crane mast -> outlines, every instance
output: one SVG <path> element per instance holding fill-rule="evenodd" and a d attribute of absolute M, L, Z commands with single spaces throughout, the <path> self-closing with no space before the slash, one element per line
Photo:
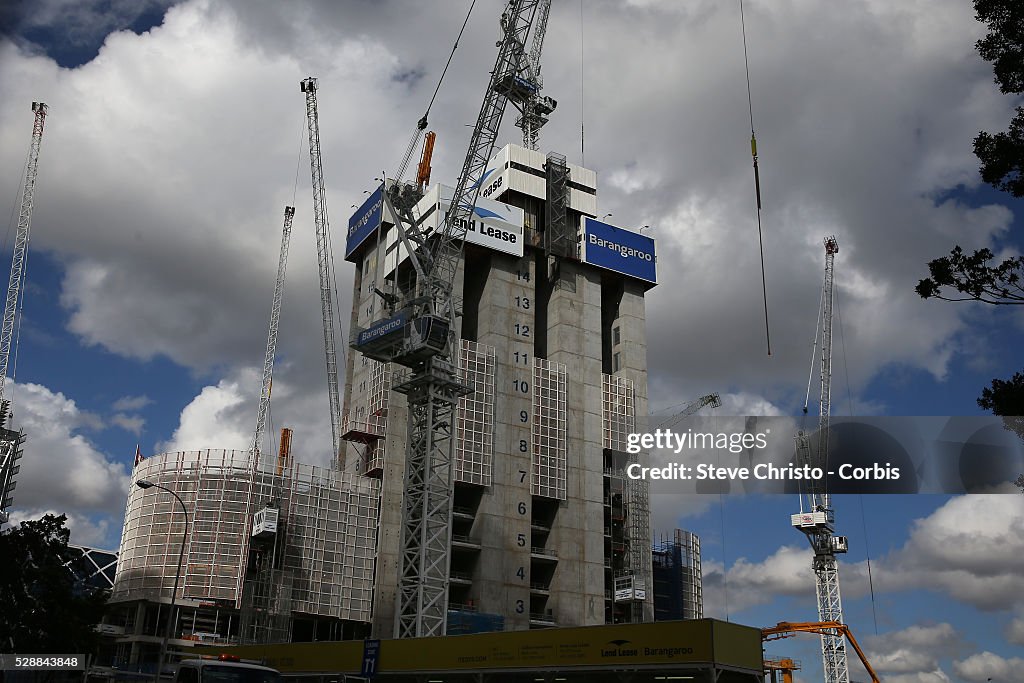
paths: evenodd
<path fill-rule="evenodd" d="M 25 264 L 29 241 L 35 189 L 38 173 L 38 164 L 42 138 L 48 106 L 41 102 L 32 102 L 34 118 L 24 186 L 13 252 L 11 269 L 2 325 L 0 329 L 0 405 L 4 406 L 2 413 L 7 414 L 6 408 L 9 402 L 3 400 L 19 300 L 25 275 Z M 11 503 L 10 495 L 18 468 L 17 461 L 21 455 L 19 446 L 24 437 L 0 442 L 0 523 L 4 523 L 8 517 L 4 511 Z"/>
<path fill-rule="evenodd" d="M 282 303 L 284 282 L 294 213 L 294 207 L 286 206 L 284 210 L 284 219 L 279 260 L 263 372 L 257 423 L 252 446 L 253 467 L 259 466 L 260 450 L 265 430 L 270 403 L 273 369 Z"/>
<path fill-rule="evenodd" d="M 306 113 L 308 129 L 314 217 L 318 259 L 326 364 L 332 435 L 332 457 L 336 466 L 340 465 L 341 441 L 341 412 L 335 340 L 335 328 L 332 295 L 329 225 L 322 166 L 316 92 L 317 88 L 317 78 L 309 77 L 300 82 L 301 91 L 306 94 Z"/>
<path fill-rule="evenodd" d="M 396 363 L 408 369 L 394 379 L 393 389 L 407 395 L 409 410 L 395 634 L 398 638 L 442 635 L 446 632 L 455 409 L 459 398 L 473 391 L 459 379 L 453 357 L 456 344 L 452 288 L 475 203 L 480 193 L 480 182 L 492 153 L 507 102 L 524 101 L 535 88 L 528 78 L 526 42 L 540 0 L 510 0 L 502 16 L 498 54 L 470 140 L 464 163 L 442 226 L 427 235 L 409 211 L 422 196 L 415 183 L 390 182 L 384 195 L 385 211 L 393 217 L 400 238 L 408 250 L 417 281 L 408 290 L 383 297 L 390 316 L 354 334 L 353 347 L 373 360 Z"/>
<path fill-rule="evenodd" d="M 3 399 L 19 298 L 24 276 L 25 261 L 27 253 L 34 200 L 34 194 L 38 173 L 38 164 L 42 138 L 48 106 L 40 102 L 32 102 L 34 118 L 30 150 L 26 170 L 26 175 L 12 259 L 12 263 L 2 326 L 0 330 L 0 400 Z"/>
<path fill-rule="evenodd" d="M 554 99 L 540 94 L 543 84 L 540 74 L 541 66 L 540 60 L 551 6 L 551 0 L 540 0 L 537 11 L 538 16 L 533 29 L 531 48 L 526 60 L 526 69 L 525 80 L 527 86 L 521 98 L 511 97 L 512 104 L 520 110 L 520 114 L 515 125 L 523 130 L 523 146 L 532 150 L 538 150 L 539 129 L 548 122 L 548 115 L 552 113 L 558 104 Z"/>
<path fill-rule="evenodd" d="M 801 512 L 791 516 L 791 524 L 807 536 L 814 552 L 812 564 L 815 574 L 819 621 L 835 624 L 843 621 L 840 587 L 836 554 L 848 552 L 847 537 L 834 535 L 835 518 L 828 492 L 824 482 L 811 479 L 808 483 L 801 501 Z M 825 269 L 822 301 L 821 388 L 816 450 L 811 449 L 810 436 L 801 429 L 796 438 L 797 464 L 826 469 L 829 450 L 829 426 L 830 410 L 834 261 L 839 246 L 834 236 L 824 239 L 825 255 Z M 825 683 L 850 683 L 844 639 L 845 631 L 839 628 L 824 628 L 820 630 Z"/>

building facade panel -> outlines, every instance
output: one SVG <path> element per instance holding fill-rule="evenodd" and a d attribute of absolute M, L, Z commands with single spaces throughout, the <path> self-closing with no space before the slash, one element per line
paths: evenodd
<path fill-rule="evenodd" d="M 178 598 L 240 605 L 251 545 L 252 515 L 271 499 L 285 512 L 280 527 L 286 538 L 284 568 L 290 573 L 295 592 L 289 597 L 293 611 L 360 621 L 370 621 L 379 485 L 375 480 L 328 468 L 297 464 L 286 465 L 279 476 L 270 468 L 253 467 L 248 451 L 209 450 L 160 454 L 145 459 L 134 468 L 132 480 L 145 479 L 174 491 L 184 502 L 190 524 L 185 546 Z M 161 489 L 132 487 L 128 500 L 112 600 L 163 599 L 171 596 L 185 522 L 180 506 L 172 496 Z"/>

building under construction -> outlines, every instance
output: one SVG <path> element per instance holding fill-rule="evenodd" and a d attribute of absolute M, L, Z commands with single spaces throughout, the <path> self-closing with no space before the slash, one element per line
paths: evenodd
<path fill-rule="evenodd" d="M 639 430 L 647 409 L 644 293 L 656 283 L 653 239 L 597 221 L 597 173 L 566 162 L 565 157 L 507 144 L 490 159 L 455 274 L 453 295 L 458 301 L 459 377 L 474 390 L 458 402 L 449 558 L 448 633 L 652 621 L 650 540 L 646 485 L 625 479 L 627 434 Z M 381 509 L 373 632 L 385 637 L 393 633 L 398 580 L 408 412 L 404 395 L 391 391 L 397 369 L 357 352 L 349 355 L 345 389 L 345 469 L 381 481 Z M 345 257 L 356 265 L 351 326 L 356 339 L 372 336 L 385 293 L 406 291 L 415 277 L 405 245 L 384 211 L 377 230 L 351 229 Z M 426 232 L 443 223 L 451 202 L 452 190 L 438 184 L 426 191 L 411 212 Z M 360 228 L 381 200 L 375 192 L 349 223 Z"/>
<path fill-rule="evenodd" d="M 662 538 L 655 544 L 652 555 L 652 572 L 654 599 L 654 619 L 659 621 L 703 618 L 702 572 L 701 565 L 700 540 L 697 535 L 685 530 L 676 529 L 671 539 Z"/>
<path fill-rule="evenodd" d="M 137 463 L 133 478 L 180 494 L 187 514 L 177 515 L 172 498 L 143 488 L 129 498 L 113 600 L 128 605 L 121 616 L 132 664 L 140 658 L 130 632 L 156 646 L 161 604 L 170 598 L 184 518 L 191 519 L 179 606 L 171 621 L 179 645 L 190 617 L 192 638 L 247 642 L 420 636 L 653 621 L 649 515 L 646 483 L 625 478 L 626 467 L 643 455 L 627 455 L 627 436 L 646 427 L 647 395 L 644 294 L 657 283 L 654 240 L 597 219 L 597 174 L 558 155 L 510 144 L 493 153 L 505 101 L 515 103 L 530 148 L 555 101 L 539 96 L 539 46 L 550 2 L 515 0 L 502 16 L 498 58 L 456 187 L 428 186 L 421 171 L 415 184 L 387 178 L 350 219 L 344 255 L 355 267 L 350 352 L 340 378 L 333 313 L 330 238 L 320 148 L 316 78 L 301 81 L 306 104 L 333 447 L 337 459 L 330 470 L 268 461 L 259 454 L 269 395 L 291 214 L 287 207 L 256 434 L 250 451 L 165 454 Z M 536 14 L 541 15 L 528 62 L 524 44 Z"/>
<path fill-rule="evenodd" d="M 205 450 L 154 455 L 137 463 L 132 476 L 168 488 L 180 496 L 188 514 L 188 529 L 180 506 L 173 497 L 156 488 L 132 488 L 129 495 L 106 631 L 117 636 L 115 663 L 124 668 L 154 663 L 166 623 L 183 540 L 183 557 L 170 643 L 173 650 L 201 643 L 227 643 L 356 638 L 367 636 L 372 609 L 376 522 L 379 487 L 377 481 L 332 469 L 287 462 L 276 465 L 255 464 L 250 451 Z"/>

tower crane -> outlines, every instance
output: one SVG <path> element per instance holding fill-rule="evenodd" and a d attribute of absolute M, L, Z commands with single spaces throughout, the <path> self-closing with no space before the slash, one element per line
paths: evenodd
<path fill-rule="evenodd" d="M 416 281 L 400 292 L 401 300 L 386 301 L 389 316 L 354 334 L 353 347 L 368 357 L 383 362 L 393 362 L 407 369 L 394 380 L 393 389 L 408 396 L 409 414 L 395 634 L 399 638 L 442 635 L 446 632 L 455 409 L 459 397 L 472 392 L 458 377 L 453 359 L 456 342 L 452 289 L 471 215 L 480 192 L 480 181 L 492 152 L 507 102 L 525 101 L 536 88 L 528 78 L 525 42 L 541 0 L 510 0 L 501 18 L 501 38 L 496 59 L 445 220 L 439 228 L 426 235 L 409 212 L 420 196 L 415 184 L 390 183 L 384 195 L 385 210 L 392 215 L 400 237 L 409 254 Z"/>
<path fill-rule="evenodd" d="M 531 48 L 526 60 L 526 69 L 523 98 L 511 98 L 511 103 L 521 111 L 515 125 L 523 130 L 523 146 L 532 150 L 537 150 L 538 144 L 539 129 L 548 122 L 548 117 L 557 106 L 557 102 L 550 97 L 540 95 L 543 84 L 540 73 L 541 67 L 540 59 L 546 33 L 546 29 L 551 7 L 551 0 L 540 0 L 537 12 L 538 16 L 533 28 Z"/>
<path fill-rule="evenodd" d="M 815 574 L 819 621 L 825 623 L 820 630 L 825 683 L 850 683 L 844 637 L 849 631 L 829 624 L 842 624 L 843 618 L 838 569 L 836 554 L 848 552 L 847 537 L 834 535 L 835 516 L 825 481 L 807 480 L 805 492 L 801 497 L 801 512 L 791 516 L 791 524 L 805 534 L 814 552 L 812 563 Z M 829 451 L 829 438 L 834 260 L 839 247 L 834 236 L 824 238 L 825 256 L 825 268 L 821 309 L 821 354 L 819 415 L 816 450 L 811 448 L 811 436 L 801 429 L 796 436 L 796 458 L 800 466 L 819 467 L 826 471 Z"/>
<path fill-rule="evenodd" d="M 258 466 L 260 457 L 260 450 L 265 431 L 271 396 L 273 367 L 276 353 L 276 347 L 283 295 L 283 288 L 295 207 L 286 206 L 284 210 L 284 219 L 278 267 L 263 372 L 257 423 L 251 450 L 254 468 Z"/>
<path fill-rule="evenodd" d="M 34 194 L 38 173 L 38 164 L 42 138 L 48 106 L 41 102 L 32 102 L 34 117 L 30 148 L 26 168 L 26 174 L 13 252 L 9 283 L 0 334 L 0 403 L 3 399 L 19 300 L 25 276 L 25 268 L 34 200 Z M 20 456 L 20 438 L 13 441 L 0 441 L 0 523 L 5 522 L 7 517 L 4 511 L 11 503 L 10 493 L 14 484 L 13 478 L 17 472 L 16 462 Z"/>
<path fill-rule="evenodd" d="M 674 425 L 681 419 L 696 413 L 705 407 L 717 408 L 722 406 L 719 393 L 712 393 L 700 397 L 686 404 L 682 410 L 674 414 L 658 425 L 658 428 L 668 428 Z"/>
<path fill-rule="evenodd" d="M 300 87 L 306 98 L 306 112 L 309 142 L 314 218 L 316 233 L 324 338 L 332 436 L 332 457 L 336 466 L 340 466 L 341 442 L 341 413 L 335 340 L 335 326 L 332 293 L 331 261 L 329 235 L 329 223 L 324 184 L 320 144 L 317 97 L 317 78 L 309 77 L 301 81 Z"/>

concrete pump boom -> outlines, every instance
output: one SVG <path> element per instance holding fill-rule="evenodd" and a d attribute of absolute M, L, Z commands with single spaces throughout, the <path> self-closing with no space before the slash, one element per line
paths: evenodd
<path fill-rule="evenodd" d="M 870 676 L 873 683 L 879 683 L 879 678 L 847 625 L 840 622 L 780 622 L 775 626 L 762 629 L 762 640 L 769 641 L 789 637 L 795 633 L 804 632 L 823 634 L 839 633 L 847 638 Z"/>

